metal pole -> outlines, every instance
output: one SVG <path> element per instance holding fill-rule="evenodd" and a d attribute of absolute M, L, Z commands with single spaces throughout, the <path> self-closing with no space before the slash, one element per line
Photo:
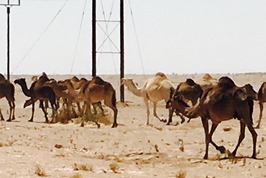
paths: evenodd
<path fill-rule="evenodd" d="M 92 0 L 92 76 L 95 77 L 96 75 L 96 0 Z"/>
<path fill-rule="evenodd" d="M 11 7 L 7 6 L 7 79 L 10 80 L 10 8 Z"/>
<path fill-rule="evenodd" d="M 121 79 L 124 78 L 124 0 L 120 0 L 120 54 L 121 52 L 120 57 L 120 81 L 121 83 Z M 124 85 L 120 85 L 120 101 L 123 102 L 124 102 Z"/>

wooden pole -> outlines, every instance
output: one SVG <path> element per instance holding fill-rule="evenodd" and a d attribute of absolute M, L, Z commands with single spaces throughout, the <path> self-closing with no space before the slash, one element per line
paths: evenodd
<path fill-rule="evenodd" d="M 124 78 L 124 0 L 120 0 L 120 81 L 121 83 L 121 79 Z M 124 102 L 124 85 L 120 85 L 120 101 L 123 102 Z"/>
<path fill-rule="evenodd" d="M 96 0 L 92 0 L 92 76 L 95 77 L 96 75 Z"/>

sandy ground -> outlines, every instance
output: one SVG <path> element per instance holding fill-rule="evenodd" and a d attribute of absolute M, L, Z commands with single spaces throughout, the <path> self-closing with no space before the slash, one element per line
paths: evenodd
<path fill-rule="evenodd" d="M 168 126 L 151 116 L 151 126 L 146 126 L 146 112 L 142 98 L 137 97 L 125 90 L 126 105 L 118 102 L 118 120 L 119 126 L 111 129 L 111 125 L 101 125 L 100 130 L 93 124 L 87 123 L 84 128 L 75 123 L 63 124 L 50 124 L 44 123 L 44 118 L 41 110 L 37 108 L 33 124 L 27 121 L 31 114 L 31 108 L 23 109 L 23 104 L 26 99 L 19 86 L 15 85 L 16 89 L 16 120 L 12 122 L 0 122 L 0 177 L 37 177 L 41 176 L 52 177 L 97 177 L 101 178 L 108 177 L 168 177 L 219 178 L 240 177 L 245 178 L 256 177 L 266 177 L 266 140 L 266 124 L 265 119 L 266 113 L 263 117 L 261 128 L 256 130 L 258 134 L 257 151 L 257 159 L 251 159 L 252 149 L 252 141 L 251 134 L 246 129 L 246 137 L 239 148 L 236 159 L 224 159 L 227 155 L 221 154 L 210 145 L 208 161 L 203 159 L 205 148 L 203 128 L 200 119 L 195 119 L 188 123 Z M 214 141 L 219 145 L 223 145 L 232 152 L 237 142 L 239 134 L 239 123 L 236 119 L 221 123 L 213 136 Z M 240 86 L 250 82 L 257 92 L 262 82 L 266 81 L 266 74 L 259 73 L 257 74 L 227 74 Z M 168 75 L 174 86 L 188 78 L 196 79 L 200 77 L 200 73 L 193 75 Z M 106 80 L 113 84 L 117 92 L 117 97 L 119 101 L 119 76 L 101 76 Z M 167 119 L 168 113 L 163 102 L 159 102 L 158 113 L 160 117 Z M 131 75 L 127 78 L 133 78 L 141 87 L 144 80 L 151 76 Z M 6 99 L 1 99 L 0 104 L 4 117 L 8 118 L 8 108 Z M 258 118 L 258 105 L 255 101 L 253 118 L 256 125 Z M 48 76 L 60 80 L 71 76 Z M 174 123 L 180 122 L 180 118 L 174 116 Z M 12 76 L 11 81 L 22 76 Z M 225 75 L 212 75 L 218 78 Z M 31 76 L 26 76 L 29 83 Z M 224 128 L 231 128 L 226 132 Z"/>

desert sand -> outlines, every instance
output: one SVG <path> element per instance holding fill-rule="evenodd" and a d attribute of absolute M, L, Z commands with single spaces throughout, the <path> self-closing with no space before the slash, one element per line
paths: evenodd
<path fill-rule="evenodd" d="M 173 125 L 181 119 L 174 115 L 172 125 L 167 125 L 151 116 L 150 120 L 151 126 L 146 126 L 146 112 L 142 98 L 135 96 L 125 89 L 125 103 L 119 102 L 119 75 L 103 75 L 103 79 L 111 83 L 115 88 L 117 93 L 118 119 L 118 128 L 113 128 L 109 125 L 101 124 L 99 130 L 94 123 L 86 123 L 84 128 L 74 122 L 66 124 L 46 124 L 41 109 L 36 107 L 34 122 L 27 122 L 31 115 L 31 108 L 23 108 L 23 103 L 27 98 L 22 92 L 20 87 L 16 85 L 16 120 L 12 122 L 0 121 L 0 177 L 37 177 L 41 176 L 66 178 L 75 177 L 93 177 L 97 178 L 118 177 L 132 178 L 139 177 L 145 177 L 210 178 L 222 178 L 239 177 L 243 178 L 258 177 L 266 177 L 266 140 L 266 113 L 264 112 L 260 129 L 255 129 L 258 134 L 257 145 L 257 159 L 251 159 L 252 151 L 252 140 L 250 132 L 246 128 L 246 136 L 239 148 L 235 159 L 228 159 L 227 155 L 221 154 L 210 144 L 209 151 L 209 160 L 204 160 L 205 145 L 203 128 L 199 118 L 177 125 Z M 239 134 L 239 121 L 233 119 L 221 123 L 214 134 L 213 139 L 218 145 L 223 145 L 231 152 L 235 147 Z M 239 87 L 249 82 L 257 92 L 262 82 L 266 81 L 266 73 L 247 73 L 245 74 L 211 74 L 216 78 L 227 75 L 233 79 Z M 186 75 L 177 75 L 173 74 L 168 76 L 174 86 L 187 78 L 198 79 L 202 74 Z M 163 100 L 158 107 L 158 113 L 161 118 L 168 119 L 168 111 Z M 141 87 L 145 79 L 151 77 L 147 75 L 126 75 L 127 78 L 133 78 Z M 4 116 L 7 120 L 9 111 L 6 99 L 1 99 L 0 104 Z M 255 127 L 257 123 L 259 114 L 258 103 L 255 101 L 253 117 Z M 53 75 L 47 75 L 58 80 L 72 77 L 65 75 Z M 12 76 L 10 81 L 22 77 L 26 77 L 29 84 L 31 76 Z M 105 107 L 109 116 L 112 122 L 112 112 Z M 51 110 L 47 111 L 51 114 Z"/>

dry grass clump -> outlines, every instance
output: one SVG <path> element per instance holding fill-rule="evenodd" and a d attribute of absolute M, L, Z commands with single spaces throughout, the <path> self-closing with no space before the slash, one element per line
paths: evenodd
<path fill-rule="evenodd" d="M 39 176 L 42 177 L 48 176 L 47 175 L 43 169 L 44 168 L 40 168 L 42 167 L 38 164 L 36 164 L 35 167 L 35 172 L 34 173 Z"/>
<path fill-rule="evenodd" d="M 82 175 L 78 173 L 75 174 L 69 178 L 82 178 Z"/>
<path fill-rule="evenodd" d="M 109 167 L 114 173 L 118 173 L 119 166 L 117 166 L 119 165 L 115 163 L 111 163 L 110 165 L 109 163 Z"/>
<path fill-rule="evenodd" d="M 185 178 L 186 176 L 186 172 L 181 170 L 177 173 L 176 178 Z"/>
<path fill-rule="evenodd" d="M 76 108 L 72 105 L 67 108 L 61 108 L 57 110 L 57 115 L 53 118 L 53 122 L 56 123 L 58 122 L 63 123 L 65 124 L 70 122 L 71 120 L 75 118 L 74 122 L 76 123 L 74 124 L 79 124 L 84 120 L 85 122 L 89 122 L 89 121 L 93 122 L 99 127 L 100 127 L 99 123 L 103 123 L 103 124 L 107 125 L 111 124 L 111 122 L 107 114 L 106 116 L 100 106 L 96 105 L 90 109 L 87 109 L 84 115 L 83 112 L 79 113 Z"/>
<path fill-rule="evenodd" d="M 80 164 L 74 163 L 73 165 L 73 169 L 76 171 L 80 171 L 78 170 L 85 171 L 89 171 L 93 172 L 93 170 L 94 170 L 92 165 Z"/>

